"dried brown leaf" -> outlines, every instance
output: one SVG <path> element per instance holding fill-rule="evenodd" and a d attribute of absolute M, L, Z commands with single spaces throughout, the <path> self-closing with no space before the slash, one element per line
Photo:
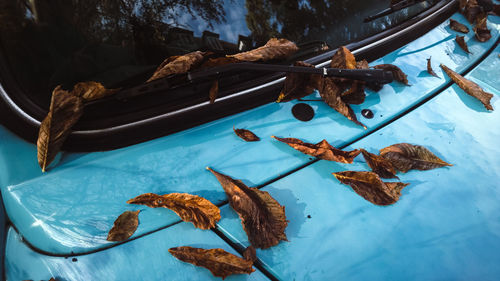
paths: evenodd
<path fill-rule="evenodd" d="M 350 88 L 346 91 L 342 93 L 342 99 L 345 103 L 352 104 L 362 104 L 365 100 L 366 96 L 365 91 L 365 83 L 360 81 L 351 81 L 350 84 Z M 369 69 L 369 65 L 366 59 L 356 62 L 355 69 Z M 352 67 L 351 63 L 354 56 L 346 49 L 350 55 L 346 55 L 349 57 L 349 62 L 348 67 Z"/>
<path fill-rule="evenodd" d="M 470 23 L 474 23 L 476 20 L 478 16 L 482 14 L 482 12 L 481 8 L 476 0 L 468 0 L 467 3 L 464 4 L 463 13 L 466 18 Z"/>
<path fill-rule="evenodd" d="M 427 72 L 431 75 L 436 77 L 440 77 L 433 71 L 431 60 L 431 57 L 430 56 L 427 60 Z"/>
<path fill-rule="evenodd" d="M 126 240 L 133 235 L 137 228 L 139 223 L 138 216 L 140 210 L 136 211 L 126 211 L 123 213 L 115 220 L 114 225 L 108 234 L 107 239 L 109 241 L 122 241 Z"/>
<path fill-rule="evenodd" d="M 468 0 L 459 0 L 459 10 L 462 14 L 463 13 L 465 9 L 468 2 Z"/>
<path fill-rule="evenodd" d="M 354 56 L 346 47 L 342 46 L 341 46 L 333 56 L 331 60 L 330 66 L 331 68 L 350 69 L 356 69 L 356 64 L 357 64 Z"/>
<path fill-rule="evenodd" d="M 37 142 L 37 152 L 38 162 L 43 172 L 45 171 L 60 150 L 65 140 L 69 136 L 72 126 L 79 120 L 83 113 L 84 103 L 82 98 L 62 89 L 61 86 L 57 86 L 53 92 L 49 112 L 41 124 Z"/>
<path fill-rule="evenodd" d="M 250 61 L 248 62 L 257 61 L 264 61 L 284 59 L 290 56 L 298 51 L 298 47 L 292 42 L 286 39 L 271 38 L 264 46 L 246 52 L 240 53 L 233 55 L 229 55 L 226 57 L 234 58 L 240 61 Z"/>
<path fill-rule="evenodd" d="M 445 65 L 441 64 L 441 67 L 445 72 L 453 81 L 455 83 L 468 94 L 476 98 L 484 105 L 487 110 L 494 110 L 490 102 L 490 101 L 493 96 L 493 94 L 484 91 L 480 86 L 473 82 L 467 79 L 445 66 Z"/>
<path fill-rule="evenodd" d="M 394 65 L 390 64 L 380 64 L 382 65 L 377 65 L 373 67 L 376 69 L 382 69 L 387 71 L 391 71 L 395 80 L 402 83 L 406 85 L 410 85 L 408 83 L 407 76 L 400 68 Z"/>
<path fill-rule="evenodd" d="M 226 57 L 220 57 L 216 58 L 210 58 L 203 63 L 200 67 L 201 69 L 206 68 L 212 67 L 225 65 L 234 63 L 238 63 L 242 61 L 239 60 L 234 58 Z"/>
<path fill-rule="evenodd" d="M 452 165 L 442 160 L 426 148 L 424 146 L 408 144 L 409 143 L 399 143 L 387 147 L 380 150 L 380 155 L 390 161 L 395 169 L 404 173 L 412 169 L 421 170 L 428 170 L 446 166 L 452 166 Z"/>
<path fill-rule="evenodd" d="M 145 193 L 127 201 L 128 204 L 134 204 L 145 205 L 152 208 L 164 207 L 173 211 L 184 221 L 193 223 L 194 226 L 201 229 L 209 229 L 215 227 L 215 224 L 221 219 L 219 208 L 205 198 L 185 193 L 174 193 L 162 195 L 158 195 L 153 193 Z"/>
<path fill-rule="evenodd" d="M 471 54 L 471 53 L 468 48 L 468 46 L 465 41 L 464 38 L 464 36 L 459 36 L 457 35 L 455 39 L 455 40 L 460 47 L 467 53 Z"/>
<path fill-rule="evenodd" d="M 288 222 L 285 215 L 285 207 L 280 205 L 268 192 L 262 191 L 256 188 L 249 188 L 239 180 L 235 180 L 228 176 L 217 172 L 207 167 L 216 177 L 225 191 L 231 207 L 237 212 L 242 221 L 243 227 L 251 244 L 255 247 L 265 249 L 278 244 L 281 240 L 288 241 L 285 232 Z"/>
<path fill-rule="evenodd" d="M 453 19 L 450 19 L 450 28 L 455 31 L 463 33 L 467 33 L 469 32 L 469 28 L 463 24 Z"/>
<path fill-rule="evenodd" d="M 204 249 L 185 246 L 181 247 L 170 248 L 168 252 L 181 261 L 207 268 L 214 276 L 225 278 L 233 274 L 250 274 L 255 271 L 252 267 L 254 261 L 250 261 L 229 253 L 222 249 Z"/>
<path fill-rule="evenodd" d="M 492 38 L 490 30 L 487 27 L 487 17 L 485 16 L 477 20 L 477 22 L 474 28 L 475 36 L 477 40 L 481 42 L 485 42 Z"/>
<path fill-rule="evenodd" d="M 369 69 L 369 65 L 367 60 L 363 59 L 365 60 L 363 60 L 356 62 L 356 69 Z"/>
<path fill-rule="evenodd" d="M 362 152 L 358 149 L 350 151 L 344 151 L 336 148 L 330 145 L 326 140 L 322 140 L 322 141 L 316 144 L 306 143 L 298 139 L 294 138 L 281 138 L 272 136 L 272 138 L 287 144 L 293 148 L 301 152 L 321 159 L 326 160 L 349 164 L 353 163 L 354 158 Z"/>
<path fill-rule="evenodd" d="M 237 136 L 244 140 L 248 142 L 251 142 L 260 141 L 260 138 L 252 132 L 248 130 L 244 129 L 235 129 L 233 126 L 233 130 Z"/>
<path fill-rule="evenodd" d="M 119 90 L 117 89 L 107 89 L 99 82 L 90 81 L 88 82 L 80 82 L 76 84 L 71 92 L 75 96 L 82 97 L 84 101 L 88 101 L 100 99 L 113 94 Z"/>
<path fill-rule="evenodd" d="M 374 172 L 383 178 L 396 178 L 400 179 L 396 176 L 396 171 L 393 166 L 391 162 L 387 159 L 381 156 L 374 154 L 370 153 L 363 149 L 361 149 L 361 152 L 365 160 L 369 166 L 372 170 Z"/>
<path fill-rule="evenodd" d="M 366 126 L 357 120 L 357 118 L 352 109 L 349 105 L 342 100 L 342 89 L 337 85 L 333 79 L 329 78 L 325 78 L 322 80 L 322 84 L 319 90 L 320 94 L 323 100 L 331 107 L 346 117 L 350 120 L 359 125 L 364 127 L 366 130 Z"/>
<path fill-rule="evenodd" d="M 310 94 L 317 88 L 322 78 L 321 75 L 308 74 L 296 73 L 288 73 L 285 80 L 283 89 L 278 98 L 276 102 L 285 102 L 300 98 Z M 294 66 L 309 67 L 314 68 L 314 65 L 300 61 L 294 62 Z"/>
<path fill-rule="evenodd" d="M 351 104 L 357 104 L 357 105 L 361 104 L 365 101 L 366 95 L 364 90 L 364 86 L 362 83 L 358 82 L 353 82 L 350 88 L 342 94 L 341 98 L 344 103 Z"/>
<path fill-rule="evenodd" d="M 257 261 L 256 250 L 253 246 L 248 246 L 243 253 L 243 257 L 247 260 L 250 261 L 255 262 L 256 259 Z"/>
<path fill-rule="evenodd" d="M 153 74 L 147 81 L 148 82 L 168 76 L 174 74 L 180 74 L 185 73 L 202 63 L 205 58 L 205 52 L 196 51 L 180 56 L 170 57 L 163 61 Z"/>
<path fill-rule="evenodd" d="M 213 104 L 218 96 L 219 86 L 218 80 L 215 80 L 212 85 L 210 89 L 209 94 L 210 104 Z"/>
<path fill-rule="evenodd" d="M 396 203 L 401 195 L 401 190 L 410 184 L 398 182 L 383 182 L 376 173 L 368 172 L 345 171 L 332 174 L 342 183 L 351 186 L 356 193 L 372 203 L 378 205 L 390 205 Z"/>

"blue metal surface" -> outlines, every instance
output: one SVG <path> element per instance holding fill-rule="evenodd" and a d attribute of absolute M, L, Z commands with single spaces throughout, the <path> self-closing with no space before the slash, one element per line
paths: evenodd
<path fill-rule="evenodd" d="M 236 252 L 221 239 L 211 231 L 204 231 L 197 229 L 186 223 L 181 223 L 167 229 L 154 233 L 146 239 L 139 239 L 116 247 L 111 250 L 107 250 L 82 256 L 65 258 L 45 256 L 32 251 L 23 243 L 18 233 L 13 229 L 9 228 L 6 255 L 6 276 L 8 281 L 31 280 L 48 280 L 52 277 L 65 281 L 76 280 L 86 281 L 91 280 L 148 280 L 222 280 L 218 277 L 213 277 L 209 270 L 179 261 L 168 252 L 169 248 L 179 246 L 188 246 L 206 248 L 220 248 L 239 256 Z M 251 275 L 233 275 L 225 280 L 270 280 L 256 269 Z"/>
<path fill-rule="evenodd" d="M 286 216 L 290 221 L 286 233 L 289 240 L 267 250 L 258 250 L 257 255 L 270 271 L 283 280 L 498 280 L 500 273 L 500 193 L 498 181 L 500 177 L 500 84 L 498 80 L 500 76 L 500 46 L 492 54 L 467 76 L 486 90 L 495 95 L 491 102 L 496 111 L 488 112 L 479 101 L 469 96 L 455 85 L 445 91 L 422 106 L 377 132 L 353 144 L 351 148 L 364 148 L 373 153 L 391 144 L 405 142 L 426 146 L 437 155 L 455 166 L 426 171 L 411 171 L 405 174 L 398 174 L 402 182 L 411 183 L 403 191 L 399 203 L 386 207 L 376 206 L 360 197 L 348 186 L 339 183 L 330 173 L 347 170 L 364 171 L 371 170 L 360 155 L 352 165 L 321 161 L 263 188 L 286 207 Z M 221 211 L 223 218 L 219 224 L 220 230 L 237 244 L 249 245 L 238 216 L 226 205 Z M 444 75 L 439 68 L 438 75 Z"/>
<path fill-rule="evenodd" d="M 455 35 L 446 22 L 417 40 L 371 64 L 392 63 L 401 67 L 409 76 L 411 88 L 394 83 L 385 87 L 379 94 L 370 92 L 365 103 L 360 106 L 354 106 L 354 110 L 369 129 L 363 130 L 321 102 L 310 102 L 317 114 L 312 121 L 305 123 L 295 120 L 290 110 L 295 102 L 282 104 L 271 104 L 179 133 L 123 149 L 108 152 L 81 154 L 64 153 L 56 167 L 42 175 L 36 163 L 36 148 L 9 134 L 4 128 L 0 128 L 0 137 L 2 141 L 0 160 L 0 175 L 2 194 L 9 217 L 26 240 L 41 250 L 61 254 L 94 250 L 109 245 L 105 238 L 115 218 L 125 210 L 142 209 L 140 226 L 134 236 L 140 235 L 178 221 L 178 217 L 171 211 L 164 209 L 152 209 L 124 204 L 126 200 L 145 192 L 167 193 L 172 192 L 187 192 L 200 195 L 217 204 L 224 200 L 225 196 L 217 181 L 203 168 L 210 166 L 217 170 L 243 180 L 251 186 L 261 184 L 308 161 L 308 157 L 272 140 L 270 135 L 299 137 L 312 142 L 326 138 L 336 145 L 341 145 L 363 136 L 381 124 L 430 95 L 449 80 L 440 73 L 441 79 L 425 75 L 426 58 L 433 56 L 435 70 L 440 61 L 456 71 L 462 71 L 477 61 L 482 54 L 493 45 L 493 39 L 486 43 L 468 42 L 473 55 L 466 55 L 457 47 L 453 39 Z M 236 137 L 232 131 L 233 126 L 251 129 L 264 140 L 256 143 L 245 143 Z M 494 39 L 499 36 L 499 19 L 493 18 L 489 24 Z M 376 117 L 370 120 L 362 119 L 360 112 L 362 108 L 372 108 Z M 456 20 L 466 22 L 462 15 L 453 15 Z M 473 37 L 472 31 L 467 37 Z"/>

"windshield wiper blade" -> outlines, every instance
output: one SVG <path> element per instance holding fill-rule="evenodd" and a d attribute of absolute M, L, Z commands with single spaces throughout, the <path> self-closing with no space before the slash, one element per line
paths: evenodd
<path fill-rule="evenodd" d="M 391 5 L 390 7 L 374 15 L 366 17 L 364 20 L 365 23 L 368 22 L 372 21 L 379 18 L 395 13 L 395 12 L 426 1 L 428 0 L 403 0 Z"/>
<path fill-rule="evenodd" d="M 245 62 L 240 63 L 230 64 L 191 72 L 181 75 L 174 75 L 155 80 L 144 84 L 129 88 L 123 89 L 114 96 L 119 99 L 126 99 L 132 97 L 154 92 L 166 91 L 176 86 L 217 80 L 226 76 L 231 75 L 235 72 L 247 71 L 268 72 L 273 72 L 277 73 L 281 72 L 290 73 L 316 74 L 328 77 L 333 77 L 349 79 L 353 80 L 364 81 L 370 84 L 387 84 L 392 82 L 394 78 L 392 72 L 379 69 L 349 69 L 327 68 L 317 68 L 297 66 L 282 65 L 264 64 Z"/>

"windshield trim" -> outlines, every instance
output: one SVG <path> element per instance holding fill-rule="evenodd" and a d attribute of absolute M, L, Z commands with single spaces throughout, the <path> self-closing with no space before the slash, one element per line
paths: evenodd
<path fill-rule="evenodd" d="M 86 135 L 98 133 L 108 133 L 127 128 L 144 124 L 153 121 L 158 120 L 184 112 L 196 109 L 210 104 L 208 101 L 178 110 L 153 117 L 137 121 L 122 125 L 115 126 L 104 129 L 75 131 L 71 134 L 78 135 Z M 235 93 L 234 94 L 222 97 L 214 102 L 223 101 L 265 88 L 284 82 L 285 78 L 284 76 L 282 77 L 267 83 Z M 374 42 L 352 51 L 355 56 L 360 53 L 377 45 L 390 40 L 395 37 L 399 36 L 400 34 L 408 32 L 416 27 L 415 25 L 411 25 L 390 35 L 378 41 Z M 331 59 L 315 65 L 316 68 L 323 67 L 330 65 Z M 433 15 L 432 14 L 421 20 L 426 20 Z M 438 12 L 446 8 L 448 6 L 443 6 Z"/>
<path fill-rule="evenodd" d="M 0 82 L 0 95 L 6 103 L 12 107 L 18 115 L 24 119 L 32 125 L 40 126 L 41 122 L 30 115 L 26 112 L 14 102 L 4 89 L 2 84 Z"/>
<path fill-rule="evenodd" d="M 357 55 L 377 46 L 381 45 L 398 37 L 406 35 L 413 30 L 423 28 L 417 23 L 424 23 L 431 19 L 447 13 L 454 12 L 458 5 L 458 0 L 444 0 L 436 3 L 424 11 L 412 18 L 394 27 L 362 40 L 348 44 L 347 47 L 351 46 L 353 54 Z M 102 137 L 106 135 L 149 124 L 182 114 L 206 107 L 212 105 L 207 101 L 177 110 L 120 125 L 113 126 L 106 128 L 91 130 L 75 130 L 70 135 L 76 137 L 80 136 L 86 139 L 90 137 Z M 285 78 L 283 73 L 275 75 L 280 78 L 243 90 L 221 97 L 215 101 L 215 104 L 225 102 L 252 93 L 272 88 L 277 86 L 284 81 Z M 41 122 L 22 109 L 7 93 L 0 82 L 0 96 L 11 108 L 15 113 L 29 123 L 30 127 L 35 127 L 39 128 Z M 327 65 L 331 62 L 330 58 L 336 50 L 333 50 L 311 58 L 305 61 L 313 64 L 317 67 L 323 67 Z M 149 139 L 153 139 L 150 137 L 145 137 L 140 141 L 134 141 L 137 143 Z M 126 146 L 131 144 L 127 144 L 114 147 L 109 149 Z M 72 149 L 76 151 L 88 151 L 86 150 Z"/>

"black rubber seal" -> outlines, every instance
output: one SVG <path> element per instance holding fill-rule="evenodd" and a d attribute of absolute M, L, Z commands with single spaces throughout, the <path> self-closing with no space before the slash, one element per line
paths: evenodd
<path fill-rule="evenodd" d="M 232 86 L 225 88 L 221 87 L 219 94 L 220 99 L 213 104 L 207 102 L 210 83 L 191 85 L 178 88 L 174 92 L 184 94 L 186 98 L 172 99 L 166 98 L 164 93 L 138 97 L 127 101 L 120 101 L 113 98 L 106 99 L 86 107 L 84 117 L 72 128 L 77 132 L 71 133 L 62 150 L 86 152 L 115 149 L 142 142 L 177 132 L 269 103 L 275 101 L 283 83 L 274 84 L 257 90 L 236 95 L 234 93 L 273 81 L 283 76 L 283 73 L 254 77 L 250 74 L 240 73 L 219 84 Z M 378 58 L 416 39 L 447 19 L 458 9 L 458 0 L 438 2 L 427 10 L 398 26 L 358 42 L 347 45 L 350 50 L 357 51 L 357 58 L 371 60 Z M 0 101 L 0 122 L 10 130 L 26 140 L 35 143 L 37 138 L 39 127 L 20 113 L 19 109 L 38 121 L 43 120 L 47 112 L 31 102 L 5 68 L 5 60 L 0 56 L 0 83 L 18 108 L 12 106 L 1 96 Z M 310 59 L 306 62 L 317 64 L 327 60 L 334 54 L 333 50 Z M 369 48 L 361 48 L 369 44 L 375 44 Z M 400 32 L 410 27 L 409 32 Z M 390 37 L 390 40 L 381 40 Z"/>

